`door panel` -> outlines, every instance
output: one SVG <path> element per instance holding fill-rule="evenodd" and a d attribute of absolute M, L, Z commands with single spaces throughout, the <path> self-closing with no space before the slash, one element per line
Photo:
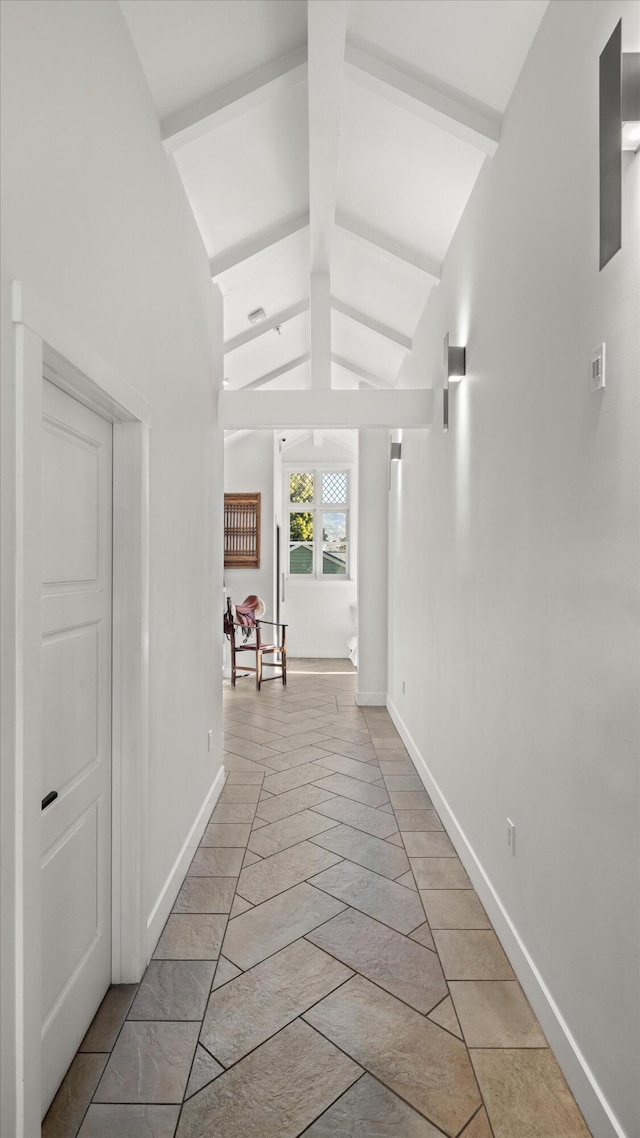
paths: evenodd
<path fill-rule="evenodd" d="M 94 761 L 99 749 L 98 730 L 99 687 L 98 679 L 100 666 L 99 639 L 99 625 L 93 624 L 43 637 L 42 667 L 43 671 L 43 717 L 48 729 L 43 741 L 43 770 L 42 797 L 53 787 L 61 793 L 70 781 L 87 769 L 88 764 Z"/>
<path fill-rule="evenodd" d="M 49 419 L 46 423 L 43 435 L 43 465 L 52 476 L 43 483 L 43 583 L 45 590 L 59 591 L 61 585 L 96 587 L 100 566 L 99 532 L 101 507 L 100 498 L 101 452 L 91 440 L 61 426 Z"/>
<path fill-rule="evenodd" d="M 43 1083 L 42 1112 L 46 1111 L 111 980 L 111 553 L 112 522 L 112 425 L 45 380 L 43 390 L 42 495 L 42 649 L 43 725 L 42 798 L 54 790 L 58 797 L 42 812 L 42 916 L 43 938 L 42 1061 Z"/>
<path fill-rule="evenodd" d="M 55 1002 L 91 952 L 100 932 L 99 901 L 95 868 L 98 855 L 99 829 L 98 804 L 92 803 L 83 816 L 75 821 L 50 849 L 43 864 L 42 881 L 42 907 L 43 929 L 57 929 L 55 953 L 51 953 L 48 938 L 43 936 L 43 992 L 42 999 L 43 1023 L 50 1017 Z M 63 923 L 59 920 L 61 911 L 66 915 Z M 79 897 L 83 898 L 83 905 L 74 902 Z"/>

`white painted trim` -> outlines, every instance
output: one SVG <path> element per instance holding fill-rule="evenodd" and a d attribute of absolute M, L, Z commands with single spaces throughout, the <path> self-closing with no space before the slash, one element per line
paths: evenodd
<path fill-rule="evenodd" d="M 2 983 L 0 995 L 2 1135 L 7 1138 L 31 1138 L 40 1132 L 41 933 L 40 889 L 41 709 L 40 674 L 41 634 L 41 560 L 40 556 L 42 392 L 42 342 L 21 323 L 14 330 L 14 375 L 2 384 L 2 502 L 0 545 L 2 560 L 2 667 L 0 671 L 2 718 L 2 868 L 0 910 L 2 925 Z"/>
<path fill-rule="evenodd" d="M 310 226 L 309 261 L 312 280 L 315 274 L 329 277 L 331 266 L 331 249 L 337 196 L 339 147 L 343 97 L 344 58 L 348 8 L 348 0 L 307 0 L 308 73 L 309 177 L 309 208 Z M 312 323 L 317 300 L 311 288 L 311 309 Z M 329 282 L 327 278 L 327 304 L 329 299 Z"/>
<path fill-rule="evenodd" d="M 307 55 L 305 45 L 237 79 L 225 86 L 212 91 L 196 102 L 172 114 L 161 123 L 161 134 L 166 151 L 170 153 L 259 106 L 267 99 L 273 98 L 307 80 Z"/>
<path fill-rule="evenodd" d="M 224 428 L 286 429 L 345 429 L 375 427 L 388 428 L 428 427 L 432 424 L 437 398 L 441 393 L 433 389 L 413 389 L 403 388 L 383 390 L 300 390 L 266 391 L 225 390 L 218 393 L 218 424 Z"/>
<path fill-rule="evenodd" d="M 350 304 L 333 297 L 331 301 L 331 310 L 365 327 L 376 335 L 397 345 L 406 351 L 410 351 L 412 347 L 412 339 L 404 334 L 374 318 L 360 311 Z"/>
<path fill-rule="evenodd" d="M 386 692 L 361 692 L 356 689 L 355 698 L 356 704 L 360 706 L 386 706 L 387 700 L 387 696 Z"/>
<path fill-rule="evenodd" d="M 501 117 L 499 113 L 479 103 L 460 90 L 454 89 L 427 75 L 418 76 L 364 49 L 364 42 L 351 37 L 347 43 L 345 53 L 345 74 L 348 79 L 396 105 L 403 110 L 418 116 L 457 138 L 491 156 L 495 154 L 500 139 Z"/>
<path fill-rule="evenodd" d="M 224 343 L 224 354 L 228 355 L 256 339 L 308 311 L 309 307 L 308 297 L 303 300 L 249 328 L 231 339 Z"/>
<path fill-rule="evenodd" d="M 112 841 L 112 979 L 114 983 L 137 982 L 147 963 L 144 931 L 145 891 L 145 852 L 148 829 L 149 699 L 148 681 L 149 575 L 149 430 L 143 423 L 114 423 L 113 458 L 113 606 Z"/>
<path fill-rule="evenodd" d="M 332 384 L 331 359 L 332 325 L 331 319 L 330 276 L 328 272 L 312 272 L 310 279 L 310 304 L 309 337 L 311 352 L 311 388 L 315 390 L 329 390 Z"/>
<path fill-rule="evenodd" d="M 113 683 L 114 751 L 113 814 L 117 824 L 112 844 L 119 866 L 114 878 L 114 927 L 119 935 L 114 954 L 115 978 L 139 979 L 146 962 L 143 858 L 147 793 L 148 729 L 148 404 L 46 303 L 16 281 L 12 290 L 12 312 L 15 329 L 15 384 L 3 386 L 3 442 L 10 456 L 3 470 L 11 489 L 2 500 L 1 536 L 3 549 L 13 552 L 12 573 L 3 585 L 2 605 L 9 629 L 2 641 L 2 703 L 10 724 L 2 743 L 10 739 L 9 774 L 3 784 L 2 819 L 11 818 L 9 847 L 3 845 L 3 859 L 9 855 L 14 875 L 2 877 L 3 949 L 2 1019 L 3 1087 L 8 1081 L 10 1105 L 2 1117 L 3 1132 L 14 1138 L 32 1138 L 40 1129 L 41 942 L 40 897 L 41 632 L 40 623 L 41 566 L 40 551 L 41 503 L 40 464 L 43 373 L 73 396 L 114 422 L 114 473 L 118 499 L 114 499 L 114 637 Z"/>
<path fill-rule="evenodd" d="M 273 224 L 272 226 L 253 234 L 243 241 L 234 246 L 228 248 L 210 260 L 210 268 L 211 276 L 215 279 L 246 261 L 265 252 L 275 245 L 280 243 L 297 234 L 309 226 L 309 214 L 306 212 L 301 214 L 290 216 Z"/>
<path fill-rule="evenodd" d="M 138 421 L 151 426 L 150 408 L 146 400 L 120 376 L 118 372 L 83 339 L 51 305 L 42 301 L 33 290 L 21 282 L 13 281 L 12 286 L 12 318 L 15 325 L 24 325 L 36 334 L 62 360 L 66 360 L 79 374 L 78 378 L 60 376 L 60 386 L 92 408 L 123 421 Z M 48 362 L 55 369 L 56 361 L 51 357 Z"/>
<path fill-rule="evenodd" d="M 311 353 L 307 352 L 291 360 L 270 372 L 265 374 L 246 384 L 240 390 L 253 390 L 265 386 L 272 381 L 309 362 Z"/>
<path fill-rule="evenodd" d="M 539 1020 L 544 1032 L 591 1131 L 598 1138 L 634 1138 L 624 1133 L 559 1008 L 509 914 L 418 747 L 389 696 L 387 706 L 392 719 L 434 804 L 436 810 L 475 888 L 519 980 Z"/>
<path fill-rule="evenodd" d="M 225 770 L 223 765 L 217 773 L 198 814 L 172 867 L 148 918 L 147 927 L 147 958 L 151 957 L 182 885 L 191 861 L 206 828 L 210 816 L 223 789 L 225 778 Z"/>
<path fill-rule="evenodd" d="M 419 274 L 427 285 L 439 284 L 441 276 L 441 263 L 430 255 L 411 248 L 367 225 L 359 219 L 340 210 L 336 210 L 335 223 L 351 241 L 359 245 L 369 246 L 385 257 L 396 268 L 400 266 L 414 275 Z"/>
<path fill-rule="evenodd" d="M 367 370 L 341 356 L 332 353 L 331 362 L 341 369 L 355 376 L 374 388 L 387 389 L 391 387 L 390 383 L 382 378 L 374 375 Z"/>

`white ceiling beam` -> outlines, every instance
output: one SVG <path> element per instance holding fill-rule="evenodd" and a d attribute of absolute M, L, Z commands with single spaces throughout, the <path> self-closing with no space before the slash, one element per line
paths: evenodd
<path fill-rule="evenodd" d="M 310 323 L 309 327 L 311 351 L 311 387 L 329 389 L 331 385 L 331 305 L 330 273 L 326 272 L 312 272 L 310 278 Z"/>
<path fill-rule="evenodd" d="M 254 430 L 240 429 L 229 430 L 224 432 L 224 445 L 232 444 L 249 435 L 254 433 Z"/>
<path fill-rule="evenodd" d="M 310 290 L 311 382 L 312 388 L 327 389 L 331 387 L 331 321 L 330 288 L 331 251 L 336 204 L 340 131 L 343 96 L 344 59 L 348 5 L 348 0 L 308 0 L 308 91 L 309 159 Z"/>
<path fill-rule="evenodd" d="M 373 428 L 423 428 L 431 425 L 442 393 L 431 389 L 393 389 L 386 390 L 303 390 L 269 391 L 225 390 L 218 393 L 218 424 L 225 428 L 237 427 L 259 429 L 312 429 L 321 430 Z"/>
<path fill-rule="evenodd" d="M 252 390 L 264 386 L 270 382 L 281 377 L 299 366 L 309 362 L 310 357 L 310 353 L 307 352 L 264 375 L 242 386 L 239 390 Z"/>
<path fill-rule="evenodd" d="M 227 355 L 302 314 L 309 310 L 309 300 L 305 299 L 289 307 L 289 308 L 254 325 L 250 325 L 248 329 L 225 342 L 224 347 L 224 354 Z"/>
<path fill-rule="evenodd" d="M 305 431 L 301 432 L 297 432 L 293 438 L 288 438 L 281 442 L 280 448 L 281 452 L 285 452 L 290 449 L 299 445 L 312 437 L 312 431 Z"/>
<path fill-rule="evenodd" d="M 194 103 L 167 117 L 161 124 L 161 135 L 166 151 L 171 153 L 260 105 L 264 101 L 304 82 L 307 77 L 307 55 L 305 45 L 243 76 L 222 88 L 216 89 Z"/>
<path fill-rule="evenodd" d="M 437 259 L 405 245 L 391 237 L 378 231 L 355 218 L 338 210 L 335 221 L 337 226 L 346 233 L 349 238 L 356 243 L 372 246 L 389 258 L 419 271 L 434 284 L 438 284 L 441 277 L 441 264 Z"/>
<path fill-rule="evenodd" d="M 348 0 L 308 0 L 308 72 L 309 140 L 310 228 L 310 260 L 311 272 L 326 273 L 330 271 L 331 240 L 336 205 L 339 144 L 343 97 L 344 58 Z"/>
<path fill-rule="evenodd" d="M 290 216 L 277 222 L 273 225 L 249 237 L 236 245 L 229 248 L 211 259 L 210 266 L 211 275 L 214 279 L 251 258 L 257 256 L 279 243 L 303 230 L 309 226 L 309 213 L 304 213 Z"/>
<path fill-rule="evenodd" d="M 346 303 L 332 298 L 332 310 L 372 331 L 377 335 L 397 345 L 406 350 L 411 350 L 412 346 L 411 338 L 363 313 Z"/>
<path fill-rule="evenodd" d="M 348 79 L 384 98 L 404 110 L 416 115 L 489 155 L 495 154 L 500 138 L 501 116 L 468 96 L 427 76 L 419 78 L 384 60 L 359 46 L 358 41 L 352 40 L 346 44 L 345 61 L 345 74 Z"/>
<path fill-rule="evenodd" d="M 349 372 L 365 382 L 369 385 L 378 388 L 389 389 L 391 386 L 387 381 L 343 357 L 336 354 L 332 354 L 332 362 L 337 366 Z"/>

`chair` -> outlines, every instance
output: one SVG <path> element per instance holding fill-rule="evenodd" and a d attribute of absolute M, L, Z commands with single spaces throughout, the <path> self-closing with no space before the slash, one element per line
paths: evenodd
<path fill-rule="evenodd" d="M 231 600 L 227 597 L 227 608 L 224 621 L 224 630 L 230 641 L 231 651 L 231 683 L 235 688 L 238 672 L 247 672 L 256 676 L 256 688 L 260 692 L 262 682 L 281 678 L 284 687 L 287 681 L 286 662 L 286 624 L 267 621 L 261 618 L 251 618 L 247 621 L 246 614 L 243 622 L 234 618 L 234 612 Z M 274 633 L 275 643 L 264 643 L 262 639 L 262 625 L 268 625 L 278 630 Z M 244 653 L 255 653 L 255 668 L 237 661 L 237 657 Z M 263 668 L 279 669 L 277 674 L 263 676 Z M 269 656 L 276 656 L 280 659 L 264 659 Z"/>

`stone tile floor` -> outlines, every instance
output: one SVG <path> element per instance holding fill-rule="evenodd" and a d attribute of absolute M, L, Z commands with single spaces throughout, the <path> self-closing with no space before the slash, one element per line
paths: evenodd
<path fill-rule="evenodd" d="M 292 661 L 288 688 L 272 682 L 258 694 L 249 680 L 225 688 L 225 785 L 141 985 L 114 986 L 107 994 L 44 1121 L 43 1138 L 320 1138 L 585 1138 L 590 1134 L 497 938 L 389 716 L 383 708 L 359 708 L 354 704 L 355 673 L 348 661 Z"/>

